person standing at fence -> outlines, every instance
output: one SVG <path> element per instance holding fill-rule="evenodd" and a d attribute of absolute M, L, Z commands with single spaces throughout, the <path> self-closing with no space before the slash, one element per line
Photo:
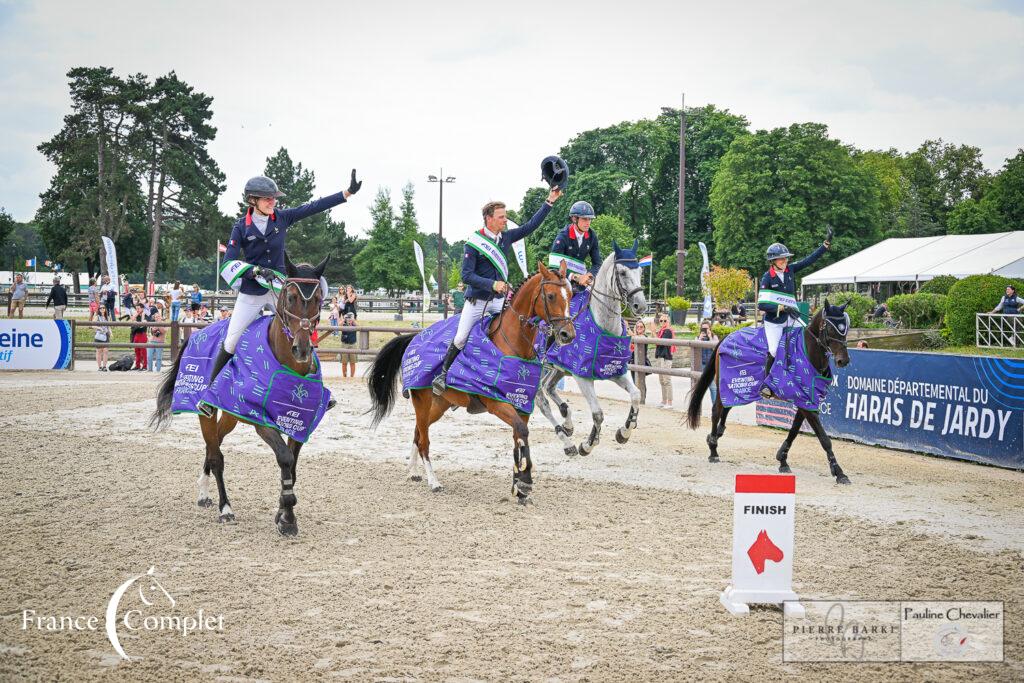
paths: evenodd
<path fill-rule="evenodd" d="M 631 344 L 631 349 L 633 353 L 633 364 L 650 368 L 651 364 L 648 353 L 648 344 L 644 343 L 636 342 Z M 646 393 L 647 389 L 646 380 L 649 373 L 637 371 L 633 371 L 632 375 L 634 382 L 640 391 L 640 404 L 646 404 Z M 645 322 L 641 319 L 634 324 L 633 335 L 639 337 L 647 337 Z"/>
<path fill-rule="evenodd" d="M 44 308 L 48 307 L 52 303 L 54 308 L 53 319 L 63 319 L 68 300 L 67 292 L 66 288 L 62 285 L 59 276 L 53 278 L 53 285 L 51 289 Z"/>
<path fill-rule="evenodd" d="M 153 371 L 158 372 L 162 371 L 162 366 L 163 348 L 149 348 L 147 356 L 148 360 L 147 366 L 149 371 Z M 162 343 L 165 337 L 165 332 L 164 328 L 156 326 L 151 326 L 149 335 L 150 341 L 154 343 Z M 161 312 L 157 310 L 152 317 L 152 322 L 159 324 L 163 322 L 163 317 Z"/>
<path fill-rule="evenodd" d="M 339 296 L 334 296 L 331 300 L 329 312 L 329 323 L 332 328 L 337 327 L 341 320 L 341 311 L 339 301 Z M 325 337 L 329 337 L 337 332 L 333 330 L 328 331 Z"/>
<path fill-rule="evenodd" d="M 353 330 L 341 332 L 341 345 L 343 350 L 340 355 L 343 377 L 352 376 L 354 379 L 356 370 L 355 366 L 357 357 L 355 352 L 357 345 L 357 332 Z M 355 316 L 351 313 L 346 313 L 341 324 L 345 327 L 355 327 L 357 324 Z"/>
<path fill-rule="evenodd" d="M 10 303 L 8 311 L 9 317 L 13 318 L 16 311 L 19 318 L 23 318 L 28 294 L 28 288 L 23 277 L 20 273 L 15 275 L 14 282 L 9 289 L 10 297 Z"/>
<path fill-rule="evenodd" d="M 102 283 L 100 289 L 100 294 L 101 306 L 106 309 L 107 317 L 108 322 L 116 319 L 116 302 L 117 292 L 116 288 L 110 281 L 109 275 L 102 276 Z"/>
<path fill-rule="evenodd" d="M 95 278 L 90 278 L 87 293 L 88 291 L 89 322 L 93 321 L 97 316 L 100 306 L 100 291 Z"/>
<path fill-rule="evenodd" d="M 194 315 L 200 310 L 203 298 L 198 284 L 193 284 L 193 288 L 190 294 L 190 309 Z"/>
<path fill-rule="evenodd" d="M 132 320 L 133 324 L 130 329 L 131 342 L 137 344 L 146 344 L 148 341 L 146 319 L 144 308 L 141 302 L 136 308 Z M 145 371 L 148 365 L 147 349 L 143 347 L 134 347 L 134 370 Z"/>
<path fill-rule="evenodd" d="M 989 314 L 1001 313 L 1005 315 L 1019 315 L 1023 302 L 1017 297 L 1016 288 L 1012 285 L 1008 285 L 1003 296 L 998 304 Z"/>
<path fill-rule="evenodd" d="M 112 328 L 104 323 L 108 322 L 108 318 L 105 307 L 97 310 L 97 325 L 93 325 L 94 337 L 94 341 L 98 343 L 109 344 L 112 337 Z M 99 371 L 107 371 L 109 348 L 105 346 L 96 348 L 96 358 L 97 366 Z"/>
<path fill-rule="evenodd" d="M 176 280 L 173 285 L 170 291 L 171 307 L 171 321 L 173 322 L 178 321 L 180 314 L 183 292 L 180 281 Z"/>
<path fill-rule="evenodd" d="M 341 311 L 342 315 L 350 313 L 354 318 L 358 317 L 357 307 L 358 309 L 358 297 L 352 285 L 347 285 L 344 292 L 343 303 Z"/>
<path fill-rule="evenodd" d="M 720 340 L 713 331 L 711 320 L 705 319 L 700 322 L 700 328 L 696 339 L 700 341 L 708 341 L 717 344 Z M 701 363 L 702 369 L 712 362 L 713 362 L 715 350 L 714 348 L 701 348 Z M 712 404 L 717 400 L 717 382 L 712 382 L 710 387 Z"/>
<path fill-rule="evenodd" d="M 658 345 L 655 351 L 654 367 L 661 369 L 672 369 L 674 346 Z M 672 378 L 667 374 L 660 374 L 659 378 L 662 397 L 662 401 L 659 407 L 668 409 L 672 408 L 673 395 Z M 669 323 L 669 316 L 662 312 L 659 316 L 659 328 L 657 334 L 658 339 L 674 339 L 674 333 Z"/>

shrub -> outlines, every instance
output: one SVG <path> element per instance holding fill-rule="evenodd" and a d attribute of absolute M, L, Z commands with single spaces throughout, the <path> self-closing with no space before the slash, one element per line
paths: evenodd
<path fill-rule="evenodd" d="M 946 301 L 945 326 L 949 330 L 948 338 L 952 345 L 966 345 L 975 343 L 975 314 L 992 310 L 1004 295 L 1006 286 L 1013 285 L 1020 291 L 1024 291 L 1024 283 L 994 275 L 973 275 L 958 281 L 950 290 Z"/>
<path fill-rule="evenodd" d="M 922 344 L 925 348 L 932 349 L 940 349 L 948 345 L 943 335 L 944 330 L 932 329 L 924 331 L 922 338 Z"/>
<path fill-rule="evenodd" d="M 850 323 L 852 327 L 862 327 L 864 323 L 864 318 L 877 304 L 871 297 L 854 292 L 839 292 L 837 293 L 831 293 L 826 296 L 830 304 L 835 305 L 849 304 L 846 310 L 850 317 Z"/>
<path fill-rule="evenodd" d="M 671 308 L 676 311 L 684 311 L 689 309 L 692 302 L 684 297 L 676 296 L 671 296 L 666 299 L 666 301 Z"/>
<path fill-rule="evenodd" d="M 902 323 L 904 327 L 914 329 L 940 327 L 945 311 L 947 296 L 942 294 L 922 293 L 897 295 L 888 299 L 886 303 L 892 317 Z"/>
<path fill-rule="evenodd" d="M 958 282 L 958 279 L 951 275 L 942 275 L 928 281 L 919 289 L 919 293 L 948 294 L 950 289 Z"/>
<path fill-rule="evenodd" d="M 754 324 L 753 320 L 734 327 L 722 325 L 717 323 L 712 325 L 712 332 L 721 340 L 733 332 L 742 328 L 750 326 Z"/>

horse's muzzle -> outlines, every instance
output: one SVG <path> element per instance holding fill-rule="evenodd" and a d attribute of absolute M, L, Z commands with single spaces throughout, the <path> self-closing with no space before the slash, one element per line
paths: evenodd
<path fill-rule="evenodd" d="M 575 329 L 571 326 L 563 326 L 558 331 L 556 335 L 556 339 L 559 344 L 564 345 L 570 344 L 575 339 Z"/>

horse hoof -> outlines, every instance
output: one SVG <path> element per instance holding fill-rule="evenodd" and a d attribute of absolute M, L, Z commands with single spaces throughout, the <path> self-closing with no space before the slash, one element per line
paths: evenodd
<path fill-rule="evenodd" d="M 626 444 L 629 439 L 629 435 L 625 435 L 621 429 L 616 431 L 615 438 L 618 444 Z"/>
<path fill-rule="evenodd" d="M 214 502 L 211 498 L 207 497 L 198 499 L 197 504 L 199 507 L 208 508 L 214 506 Z"/>
<path fill-rule="evenodd" d="M 227 513 L 219 515 L 218 522 L 221 523 L 231 523 L 235 522 L 235 516 L 231 513 Z"/>
<path fill-rule="evenodd" d="M 792 471 L 789 465 L 784 463 L 781 463 L 778 470 L 781 473 L 791 473 Z"/>
<path fill-rule="evenodd" d="M 574 432 L 574 425 L 562 425 L 564 432 L 567 437 L 571 437 Z"/>
<path fill-rule="evenodd" d="M 844 473 L 843 475 L 837 476 L 836 480 L 838 484 L 847 484 L 845 485 L 851 484 L 851 480 Z"/>
<path fill-rule="evenodd" d="M 422 476 L 420 475 L 409 475 L 408 480 L 414 482 L 418 482 L 422 481 Z"/>
<path fill-rule="evenodd" d="M 574 445 L 564 449 L 565 455 L 570 457 L 574 457 L 578 455 L 578 448 Z"/>
<path fill-rule="evenodd" d="M 708 462 L 712 463 L 716 463 L 720 462 L 719 456 L 715 455 L 709 455 L 708 460 Z"/>
<path fill-rule="evenodd" d="M 442 485 L 438 484 L 434 486 L 431 486 L 431 491 L 434 493 L 442 493 L 444 489 Z"/>
<path fill-rule="evenodd" d="M 297 523 L 278 522 L 277 527 L 280 534 L 287 537 L 294 537 L 298 535 L 298 527 Z"/>
<path fill-rule="evenodd" d="M 533 505 L 533 502 L 530 496 L 526 495 L 521 495 L 517 494 L 517 504 L 524 507 L 529 505 Z"/>
<path fill-rule="evenodd" d="M 585 445 L 585 443 L 581 443 L 578 448 L 580 456 L 589 456 L 592 451 L 592 448 L 588 450 Z"/>

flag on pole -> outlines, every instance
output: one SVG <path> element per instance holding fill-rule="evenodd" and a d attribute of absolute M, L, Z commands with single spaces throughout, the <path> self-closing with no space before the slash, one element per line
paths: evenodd
<path fill-rule="evenodd" d="M 417 241 L 413 241 L 415 258 L 420 271 L 423 284 L 423 293 L 422 312 L 425 313 L 429 307 L 430 295 L 425 275 L 424 264 L 424 255 L 420 245 Z"/>
<path fill-rule="evenodd" d="M 25 260 L 25 267 L 35 267 L 36 265 L 36 258 L 33 257 L 33 258 Z"/>
<path fill-rule="evenodd" d="M 217 246 L 219 254 L 220 253 L 226 253 L 227 249 L 226 245 L 222 244 L 218 239 Z"/>
<path fill-rule="evenodd" d="M 516 260 L 523 274 L 524 278 L 529 278 L 529 273 L 527 263 L 527 257 L 525 240 L 519 240 L 512 245 Z M 520 227 L 514 221 L 508 220 L 508 229 L 514 229 Z"/>
<path fill-rule="evenodd" d="M 650 254 L 641 258 L 640 258 L 638 262 L 640 267 L 651 267 L 653 264 L 653 254 Z"/>

